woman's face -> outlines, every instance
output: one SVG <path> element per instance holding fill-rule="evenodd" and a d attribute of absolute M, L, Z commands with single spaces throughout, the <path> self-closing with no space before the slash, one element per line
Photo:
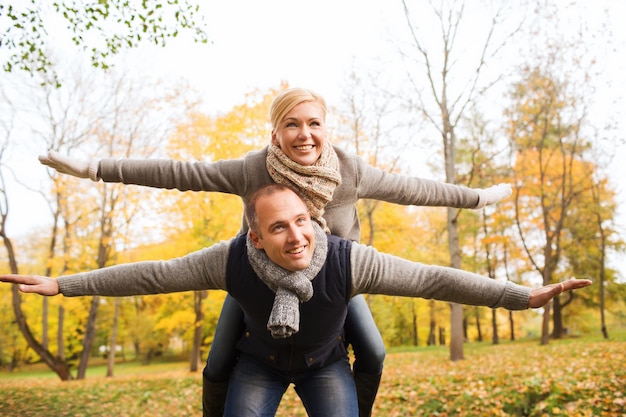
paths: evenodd
<path fill-rule="evenodd" d="M 314 101 L 301 103 L 296 106 L 289 112 L 285 116 L 278 126 L 272 132 L 272 143 L 277 146 L 292 160 L 301 165 L 309 166 L 315 163 L 319 158 L 325 141 L 326 133 L 324 121 L 325 115 L 319 104 Z"/>

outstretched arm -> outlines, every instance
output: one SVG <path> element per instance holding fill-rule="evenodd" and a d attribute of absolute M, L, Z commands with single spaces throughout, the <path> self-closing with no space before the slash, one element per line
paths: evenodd
<path fill-rule="evenodd" d="M 502 307 L 511 310 L 520 310 L 540 307 L 546 304 L 555 296 L 565 291 L 586 287 L 591 284 L 590 280 L 572 280 L 535 289 L 510 282 L 503 282 L 459 269 L 418 263 L 379 252 L 374 248 L 352 242 L 351 253 L 351 263 L 353 295 L 360 293 L 382 294 L 425 298 L 471 305 L 479 305 L 494 308 Z"/>
<path fill-rule="evenodd" d="M 57 279 L 33 275 L 0 275 L 0 282 L 19 284 L 20 291 L 48 296 L 62 294 L 67 297 L 97 295 L 118 297 L 123 296 L 146 295 L 199 290 L 219 289 L 226 290 L 226 265 L 231 241 L 224 241 L 199 251 L 167 261 L 148 261 L 122 264 L 71 275 L 62 276 Z"/>
<path fill-rule="evenodd" d="M 0 275 L 0 282 L 4 282 L 18 284 L 20 292 L 29 293 L 34 293 L 46 296 L 54 296 L 60 294 L 58 281 L 49 277 L 33 275 L 21 275 L 7 274 L 5 275 Z"/>
<path fill-rule="evenodd" d="M 398 204 L 422 206 L 439 206 L 474 209 L 478 209 L 495 204 L 511 195 L 512 191 L 510 184 L 498 184 L 485 189 L 478 188 L 474 189 L 463 186 L 421 178 L 389 173 L 369 165 L 360 158 L 355 157 L 351 162 L 348 157 L 344 156 L 346 167 L 354 166 L 356 173 L 349 172 L 348 168 L 342 168 L 343 181 L 350 182 L 350 174 L 354 176 L 357 183 L 357 193 L 359 198 L 375 199 Z"/>
<path fill-rule="evenodd" d="M 60 173 L 71 175 L 80 178 L 89 178 L 94 181 L 112 182 L 186 191 L 198 191 L 219 192 L 242 195 L 247 188 L 244 159 L 221 160 L 216 162 L 180 161 L 169 159 L 100 159 L 84 160 L 68 157 L 50 150 L 47 155 L 39 155 L 39 163 L 54 169 Z"/>

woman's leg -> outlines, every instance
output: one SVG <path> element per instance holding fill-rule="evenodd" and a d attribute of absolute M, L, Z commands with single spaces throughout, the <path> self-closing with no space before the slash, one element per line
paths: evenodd
<path fill-rule="evenodd" d="M 353 369 L 357 392 L 359 407 L 359 417 L 370 417 L 381 378 L 384 360 L 386 353 L 384 344 L 365 299 L 364 295 L 359 295 L 350 300 L 345 325 L 346 339 L 352 346 L 355 357 Z"/>
<path fill-rule="evenodd" d="M 235 346 L 244 330 L 243 313 L 239 304 L 228 294 L 225 299 L 215 331 L 214 337 L 203 373 L 203 417 L 223 416 L 229 378 L 236 363 L 237 357 Z"/>

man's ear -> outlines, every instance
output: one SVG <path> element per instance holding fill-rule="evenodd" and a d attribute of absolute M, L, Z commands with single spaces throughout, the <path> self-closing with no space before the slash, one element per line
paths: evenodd
<path fill-rule="evenodd" d="M 249 236 L 255 248 L 259 249 L 263 249 L 263 246 L 258 235 L 254 232 L 251 230 L 249 230 Z"/>

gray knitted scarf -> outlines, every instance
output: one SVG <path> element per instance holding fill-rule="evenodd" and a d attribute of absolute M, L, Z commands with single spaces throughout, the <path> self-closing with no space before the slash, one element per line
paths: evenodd
<path fill-rule="evenodd" d="M 331 200 L 336 187 L 341 184 L 341 176 L 339 168 L 339 159 L 332 145 L 327 140 L 323 146 L 319 159 L 311 166 L 302 165 L 290 159 L 278 146 L 270 144 L 266 160 L 266 167 L 272 179 L 277 183 L 291 186 L 299 191 L 313 219 L 321 225 L 324 230 L 329 233 L 330 231 L 323 216 L 326 204 Z"/>
<path fill-rule="evenodd" d="M 327 254 L 327 236 L 317 223 L 312 222 L 315 233 L 315 246 L 311 262 L 308 268 L 294 272 L 286 270 L 272 262 L 268 257 L 265 251 L 255 248 L 249 236 L 247 238 L 247 252 L 250 263 L 254 271 L 258 276 L 275 294 L 272 310 L 268 321 L 267 328 L 275 339 L 289 337 L 299 331 L 300 314 L 299 307 L 299 302 L 307 302 L 313 295 L 313 288 L 311 282 L 319 272 L 325 263 Z"/>

